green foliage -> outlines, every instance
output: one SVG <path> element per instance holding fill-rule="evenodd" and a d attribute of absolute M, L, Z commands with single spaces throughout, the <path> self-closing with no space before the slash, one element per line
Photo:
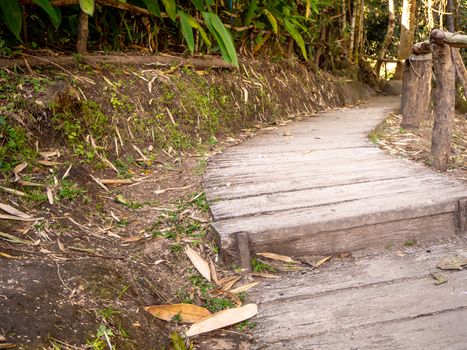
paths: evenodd
<path fill-rule="evenodd" d="M 157 17 L 161 17 L 161 13 L 159 5 L 157 0 L 143 0 L 144 3 L 151 14 Z"/>
<path fill-rule="evenodd" d="M 20 34 L 22 26 L 22 13 L 20 5 L 18 0 L 8 0 L 6 1 L 0 1 L 0 6 L 3 15 L 3 19 L 8 27 L 18 40 L 20 40 Z"/>
<path fill-rule="evenodd" d="M 224 25 L 216 14 L 208 12 L 202 12 L 202 15 L 208 28 L 211 33 L 216 39 L 223 57 L 227 62 L 231 63 L 238 68 L 238 60 L 232 38 L 230 34 L 226 29 Z"/>
<path fill-rule="evenodd" d="M 79 4 L 82 11 L 90 16 L 93 16 L 94 12 L 94 6 L 95 8 L 94 0 L 79 0 Z"/>
<path fill-rule="evenodd" d="M 173 332 L 170 337 L 171 341 L 171 344 L 174 350 L 192 350 L 193 348 L 193 344 L 190 340 L 188 343 L 188 346 L 184 339 L 179 333 L 175 332 Z"/>
<path fill-rule="evenodd" d="M 251 261 L 252 268 L 254 272 L 260 272 L 258 273 L 265 272 L 275 272 L 275 268 L 261 261 L 256 258 L 252 258 Z"/>
<path fill-rule="evenodd" d="M 37 153 L 28 145 L 26 133 L 23 128 L 10 124 L 4 116 L 0 115 L 0 172 L 10 171 L 15 166 L 23 161 L 31 161 L 37 157 Z"/>
<path fill-rule="evenodd" d="M 165 8 L 167 13 L 169 16 L 171 20 L 175 22 L 176 18 L 176 4 L 175 0 L 161 0 Z"/>
<path fill-rule="evenodd" d="M 235 307 L 235 304 L 231 301 L 227 299 L 220 298 L 214 297 L 216 298 L 211 298 L 207 299 L 205 305 L 203 306 L 207 308 L 207 309 L 213 313 L 214 313 L 227 309 Z"/>
<path fill-rule="evenodd" d="M 180 20 L 181 27 L 182 31 L 182 33 L 186 41 L 190 51 L 192 54 L 194 51 L 194 45 L 195 45 L 194 41 L 193 30 L 191 25 L 187 14 L 183 11 L 179 10 L 178 13 Z"/>
<path fill-rule="evenodd" d="M 86 191 L 86 190 L 81 188 L 75 183 L 69 180 L 64 179 L 61 183 L 60 190 L 59 188 L 58 195 L 59 199 L 64 200 L 72 201 L 83 195 Z"/>
<path fill-rule="evenodd" d="M 50 0 L 33 0 L 33 2 L 42 8 L 48 15 L 51 21 L 57 30 L 61 22 L 61 13 L 59 9 L 58 8 L 54 8 L 49 1 Z"/>
<path fill-rule="evenodd" d="M 286 19 L 284 19 L 284 23 L 286 30 L 287 30 L 298 45 L 300 47 L 302 54 L 306 61 L 307 57 L 307 54 L 304 40 L 302 36 L 297 29 L 296 25 L 290 20 Z"/>

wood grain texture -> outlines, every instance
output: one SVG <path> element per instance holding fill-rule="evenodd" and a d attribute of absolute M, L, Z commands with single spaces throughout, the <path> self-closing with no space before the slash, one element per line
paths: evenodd
<path fill-rule="evenodd" d="M 467 271 L 442 271 L 448 282 L 441 285 L 435 285 L 430 273 L 436 270 L 436 263 L 445 256 L 467 254 L 466 241 L 458 241 L 453 244 L 435 246 L 428 250 L 417 250 L 399 255 L 390 252 L 375 254 L 351 260 L 333 260 L 318 271 L 291 274 L 280 280 L 265 282 L 251 293 L 252 298 L 258 301 L 260 313 L 254 321 L 258 324 L 254 331 L 256 342 L 255 349 L 439 349 L 465 349 L 467 338 L 466 326 L 467 318 Z"/>
<path fill-rule="evenodd" d="M 386 117 L 388 112 L 397 108 L 399 100 L 393 97 L 378 97 L 359 107 L 329 111 L 277 128 L 270 129 L 212 158 L 209 163 L 204 179 L 204 186 L 214 220 L 213 227 L 224 255 L 235 257 L 237 248 L 235 235 L 247 231 L 252 251 L 263 250 L 286 254 L 307 253 L 333 253 L 403 241 L 410 238 L 429 242 L 455 235 L 465 226 L 458 202 L 467 197 L 467 186 L 418 164 L 388 155 L 367 140 L 367 136 L 371 129 Z"/>

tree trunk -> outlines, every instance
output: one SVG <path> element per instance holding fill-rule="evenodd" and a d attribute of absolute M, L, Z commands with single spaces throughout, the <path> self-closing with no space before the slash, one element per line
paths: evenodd
<path fill-rule="evenodd" d="M 446 10 L 447 14 L 446 15 L 446 27 L 450 33 L 455 31 L 454 18 L 454 1 L 452 0 L 447 0 L 446 6 Z"/>
<path fill-rule="evenodd" d="M 415 25 L 415 20 L 417 0 L 403 0 L 403 6 L 401 20 L 401 25 L 400 44 L 398 52 L 398 59 L 402 61 L 406 59 L 410 56 L 414 39 Z M 402 76 L 403 63 L 397 63 L 396 71 L 394 75 L 394 79 L 400 80 Z"/>
<path fill-rule="evenodd" d="M 395 24 L 394 1 L 395 0 L 388 0 L 389 17 L 387 30 L 378 58 L 383 59 L 388 48 L 392 40 L 394 31 Z M 380 76 L 380 72 L 382 63 L 384 61 L 377 61 L 375 68 L 375 71 L 378 77 Z"/>
<path fill-rule="evenodd" d="M 454 67 L 451 54 L 451 48 L 442 42 L 437 42 L 430 36 L 432 43 L 432 49 L 434 73 L 436 78 L 435 103 L 435 119 L 432 138 L 432 149 L 431 149 L 433 165 L 436 169 L 443 171 L 447 170 L 450 155 L 452 134 L 454 118 L 455 98 L 455 80 Z"/>
<path fill-rule="evenodd" d="M 353 58 L 353 53 L 355 37 L 355 30 L 356 22 L 357 12 L 359 8 L 359 2 L 358 0 L 354 0 L 351 21 L 351 26 L 349 42 L 349 50 L 348 52 L 350 59 L 351 62 Z"/>
<path fill-rule="evenodd" d="M 79 17 L 78 32 L 76 48 L 77 48 L 77 52 L 81 54 L 85 54 L 87 51 L 87 43 L 89 31 L 88 24 L 89 16 L 85 13 L 81 11 Z"/>
<path fill-rule="evenodd" d="M 453 61 L 455 66 L 456 76 L 463 87 L 465 100 L 467 101 L 467 70 L 463 61 L 462 57 L 458 48 L 451 48 L 451 52 Z"/>
<path fill-rule="evenodd" d="M 403 117 L 401 123 L 401 127 L 409 129 L 412 128 L 419 128 L 421 122 L 428 114 L 431 92 L 432 60 L 431 53 L 426 55 L 411 56 L 405 61 L 404 68 L 402 91 L 401 108 L 401 113 Z"/>
<path fill-rule="evenodd" d="M 428 29 L 431 30 L 434 28 L 433 8 L 433 0 L 428 0 L 427 5 L 427 14 L 428 22 L 427 20 Z"/>

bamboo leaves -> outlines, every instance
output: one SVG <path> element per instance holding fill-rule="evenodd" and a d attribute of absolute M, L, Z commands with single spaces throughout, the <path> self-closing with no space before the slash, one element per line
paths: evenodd
<path fill-rule="evenodd" d="M 284 20 L 284 24 L 286 29 L 289 33 L 295 42 L 297 43 L 301 50 L 303 56 L 307 61 L 307 53 L 304 40 L 302 36 L 298 30 L 295 24 L 291 22 L 292 21 L 286 18 Z"/>
<path fill-rule="evenodd" d="M 170 19 L 175 22 L 177 15 L 176 8 L 177 6 L 175 0 L 162 0 L 162 2 Z"/>
<path fill-rule="evenodd" d="M 231 63 L 238 68 L 238 60 L 232 38 L 230 34 L 227 30 L 224 25 L 216 14 L 208 12 L 202 12 L 203 17 L 206 25 L 213 36 L 215 37 L 220 49 L 222 56 L 227 62 Z"/>
<path fill-rule="evenodd" d="M 59 9 L 52 6 L 49 0 L 33 0 L 33 2 L 42 8 L 48 15 L 52 23 L 56 29 L 58 28 L 61 22 L 61 13 Z"/>
<path fill-rule="evenodd" d="M 188 18 L 188 15 L 184 12 L 180 10 L 179 9 L 178 13 L 180 20 L 181 27 L 182 31 L 182 34 L 187 43 L 189 49 L 192 54 L 194 51 L 194 39 L 192 27 Z"/>
<path fill-rule="evenodd" d="M 0 1 L 0 7 L 3 13 L 3 18 L 7 26 L 19 41 L 20 39 L 20 35 L 22 24 L 22 12 L 18 0 L 10 0 L 6 1 Z"/>
<path fill-rule="evenodd" d="M 159 5 L 157 0 L 143 0 L 143 1 L 147 8 L 149 12 L 153 15 L 157 17 L 161 17 L 161 13 Z"/>
<path fill-rule="evenodd" d="M 79 4 L 82 11 L 90 16 L 92 16 L 94 13 L 94 0 L 79 0 Z"/>

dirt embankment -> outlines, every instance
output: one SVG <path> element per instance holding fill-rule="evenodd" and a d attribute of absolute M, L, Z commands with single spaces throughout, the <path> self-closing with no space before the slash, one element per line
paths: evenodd
<path fill-rule="evenodd" d="M 254 134 L 257 130 L 296 116 L 344 104 L 344 95 L 333 77 L 323 73 L 315 74 L 299 66 L 248 61 L 237 71 L 164 66 L 91 66 L 83 64 L 73 68 L 37 69 L 28 73 L 0 69 L 0 167 L 1 181 L 0 202 L 28 214 L 20 217 L 1 212 L 0 231 L 0 290 L 0 337 L 22 349 L 52 348 L 69 349 L 82 348 L 103 349 L 111 345 L 119 349 L 157 349 L 171 346 L 170 333 L 184 331 L 182 323 L 161 321 L 144 312 L 143 307 L 156 304 L 185 302 L 195 303 L 214 311 L 235 306 L 237 299 L 216 293 L 216 287 L 202 280 L 189 262 L 183 250 L 186 245 L 192 246 L 206 258 L 215 261 L 219 279 L 235 274 L 235 266 L 224 266 L 219 262 L 217 246 L 209 237 L 209 211 L 201 188 L 201 178 L 208 155 Z M 248 347 L 248 323 L 238 327 L 194 339 L 196 348 Z"/>

